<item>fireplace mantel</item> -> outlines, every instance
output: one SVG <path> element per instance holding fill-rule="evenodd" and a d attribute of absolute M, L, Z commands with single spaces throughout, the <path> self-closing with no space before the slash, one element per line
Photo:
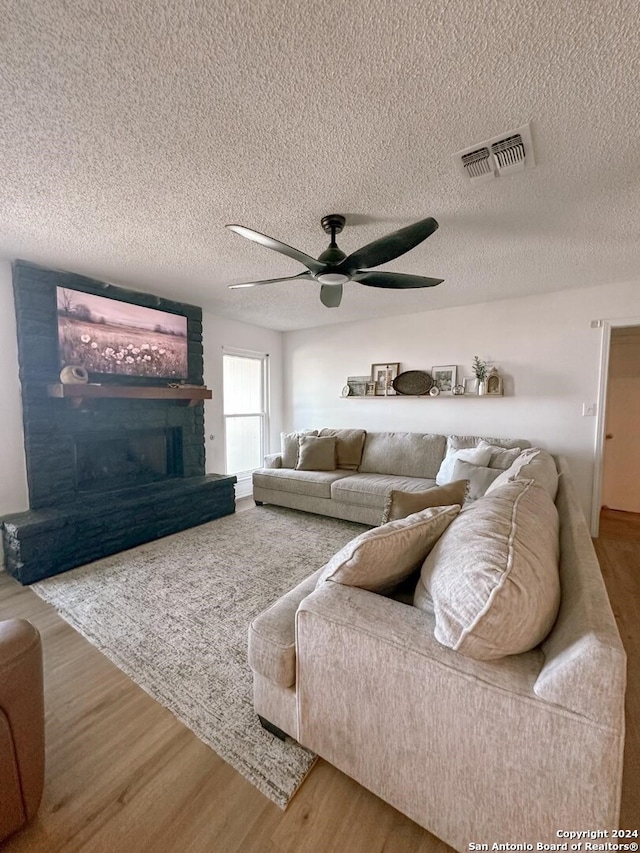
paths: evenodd
<path fill-rule="evenodd" d="M 65 384 L 57 383 L 47 385 L 48 396 L 57 398 L 70 399 L 73 405 L 78 406 L 89 400 L 96 399 L 117 398 L 140 399 L 155 399 L 172 400 L 191 406 L 206 399 L 212 399 L 212 392 L 205 386 L 182 386 L 174 388 L 163 386 L 128 386 L 112 384 Z"/>

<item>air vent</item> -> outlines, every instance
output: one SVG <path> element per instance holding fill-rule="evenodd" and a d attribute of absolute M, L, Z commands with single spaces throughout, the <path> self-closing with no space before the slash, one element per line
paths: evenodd
<path fill-rule="evenodd" d="M 535 166 L 530 128 L 528 124 L 517 129 L 472 146 L 454 155 L 454 160 L 459 171 L 472 183 L 488 180 Z"/>
<path fill-rule="evenodd" d="M 493 174 L 493 169 L 489 159 L 490 153 L 488 148 L 483 148 L 463 155 L 461 159 L 467 174 L 473 178 L 477 178 L 487 174 Z"/>
<path fill-rule="evenodd" d="M 491 150 L 499 169 L 502 170 L 511 166 L 522 165 L 524 168 L 525 155 L 524 144 L 520 134 L 516 134 L 492 145 Z"/>

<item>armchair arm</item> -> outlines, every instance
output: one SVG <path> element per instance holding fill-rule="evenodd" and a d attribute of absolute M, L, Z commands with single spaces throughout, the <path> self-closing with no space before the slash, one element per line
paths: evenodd
<path fill-rule="evenodd" d="M 25 819 L 31 818 L 37 810 L 41 799 L 44 777 L 44 712 L 42 658 L 40 635 L 35 627 L 26 620 L 13 619 L 0 622 L 0 722 L 4 721 L 6 732 L 10 733 L 12 752 L 11 762 L 15 764 L 22 801 L 21 806 Z M 3 755 L 0 764 L 8 757 Z"/>

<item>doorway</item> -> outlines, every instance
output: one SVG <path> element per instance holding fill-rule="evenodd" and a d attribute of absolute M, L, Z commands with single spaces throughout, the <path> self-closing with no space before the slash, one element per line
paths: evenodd
<path fill-rule="evenodd" d="M 640 326 L 613 328 L 611 333 L 605 417 L 605 440 L 603 458 L 602 497 L 601 505 L 609 509 L 640 513 Z"/>
<path fill-rule="evenodd" d="M 633 325 L 628 321 L 604 323 L 600 384 L 600 396 L 592 513 L 592 536 L 598 536 L 601 509 L 640 514 L 640 321 Z"/>

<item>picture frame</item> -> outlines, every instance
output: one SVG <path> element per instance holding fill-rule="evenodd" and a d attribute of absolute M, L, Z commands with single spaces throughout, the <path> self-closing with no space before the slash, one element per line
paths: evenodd
<path fill-rule="evenodd" d="M 431 369 L 431 375 L 433 382 L 439 389 L 441 394 L 446 394 L 451 395 L 454 387 L 457 383 L 457 365 L 444 365 L 440 366 L 433 366 Z"/>
<path fill-rule="evenodd" d="M 367 376 L 351 376 L 347 377 L 347 385 L 349 388 L 349 396 L 365 396 L 367 392 L 367 385 L 370 381 L 371 376 L 365 375 Z"/>
<path fill-rule="evenodd" d="M 463 386 L 465 395 L 477 394 L 477 385 L 478 379 L 474 376 L 464 376 L 462 382 Z"/>
<path fill-rule="evenodd" d="M 486 380 L 486 396 L 503 396 L 503 378 L 494 366 L 489 373 Z"/>
<path fill-rule="evenodd" d="M 371 369 L 371 380 L 375 385 L 375 396 L 394 396 L 396 392 L 392 385 L 393 380 L 397 377 L 400 371 L 400 363 L 373 363 Z"/>

